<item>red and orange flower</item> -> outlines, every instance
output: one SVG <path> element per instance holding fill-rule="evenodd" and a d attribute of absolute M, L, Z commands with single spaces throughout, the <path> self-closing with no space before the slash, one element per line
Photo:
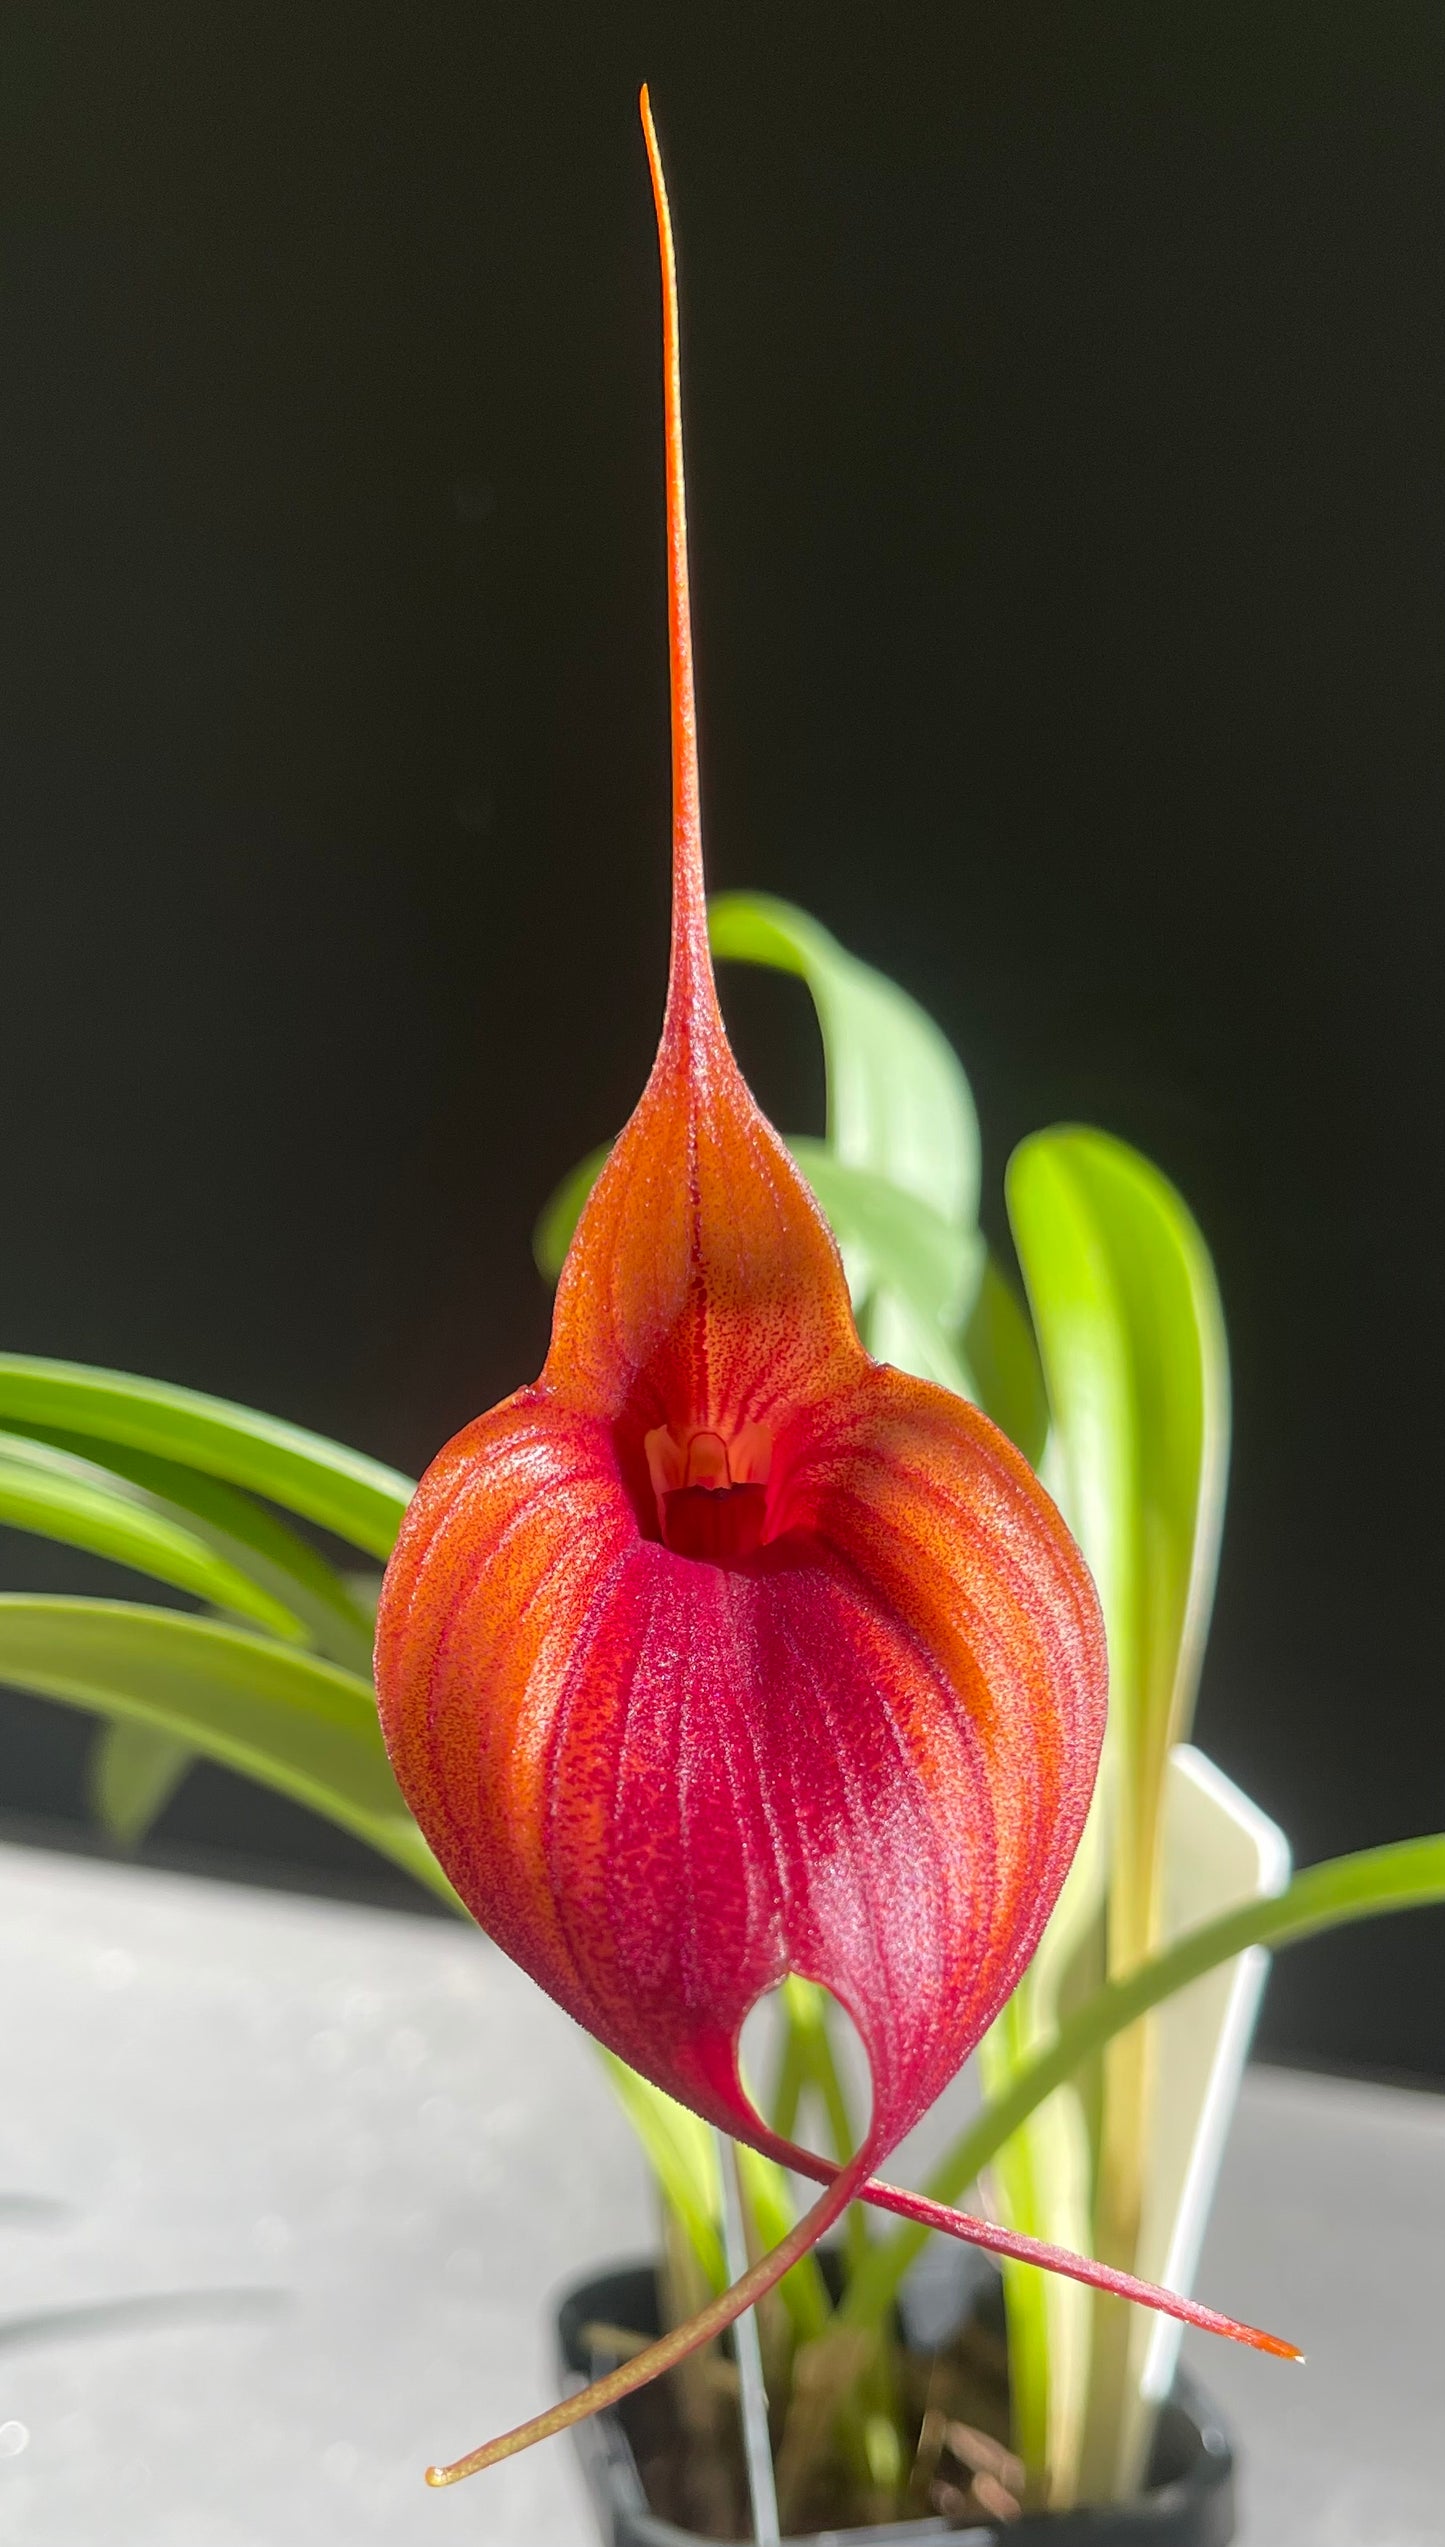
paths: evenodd
<path fill-rule="evenodd" d="M 774 2281 L 857 2195 L 1115 2287 L 1138 2286 L 868 2181 L 976 2046 L 1027 1964 L 1071 1862 L 1090 1800 L 1105 1722 L 1107 1658 L 1099 1606 L 1084 1560 L 1027 1461 L 979 1411 L 947 1391 L 872 1362 L 859 1340 L 836 1247 L 806 1184 L 742 1081 L 719 1011 L 707 942 L 690 631 L 675 278 L 667 201 L 645 92 L 643 106 L 663 260 L 674 835 L 671 969 L 662 1038 L 649 1082 L 582 1215 L 558 1289 L 551 1346 L 540 1378 L 462 1430 L 421 1481 L 385 1578 L 376 1655 L 383 1727 L 399 1781 L 445 1871 L 484 1929 L 590 2032 L 657 2085 L 730 2133 L 827 2184 L 790 2237 L 700 2317 L 590 2391 L 434 2478 L 466 2473 L 620 2393 L 706 2339 Z M 873 2108 L 864 2146 L 842 2170 L 775 2138 L 747 2100 L 738 2073 L 738 2035 L 753 2004 L 791 1972 L 826 1986 L 854 2021 L 872 2067 Z"/>

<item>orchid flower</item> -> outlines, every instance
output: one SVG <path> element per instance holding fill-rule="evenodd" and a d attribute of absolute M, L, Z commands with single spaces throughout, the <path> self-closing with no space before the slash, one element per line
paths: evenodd
<path fill-rule="evenodd" d="M 874 2172 L 954 2076 L 1019 1981 L 1070 1865 L 1091 1798 L 1107 1707 L 1105 1637 L 1090 1573 L 1024 1456 L 976 1409 L 952 1393 L 872 1361 L 858 1340 L 839 1254 L 810 1191 L 741 1078 L 719 1010 L 707 941 L 690 623 L 674 253 L 657 140 L 641 99 L 662 259 L 673 794 L 671 964 L 662 1037 L 649 1082 L 582 1215 L 558 1288 L 550 1349 L 540 1378 L 467 1426 L 433 1462 L 410 1507 L 384 1581 L 375 1657 L 383 1729 L 399 1784 L 448 1876 L 484 1930 L 608 2049 L 708 2121 L 826 2187 L 788 2235 L 704 2311 L 589 2389 L 429 2478 L 448 2483 L 616 2399 L 711 2338 L 776 2282 L 857 2197 L 1279 2351 L 1291 2349 L 1183 2300 L 876 2182 Z M 825 1986 L 855 2024 L 872 2072 L 872 2115 L 861 2147 L 840 2167 L 775 2136 L 749 2102 L 738 2071 L 738 2037 L 754 2003 L 793 1973 Z"/>

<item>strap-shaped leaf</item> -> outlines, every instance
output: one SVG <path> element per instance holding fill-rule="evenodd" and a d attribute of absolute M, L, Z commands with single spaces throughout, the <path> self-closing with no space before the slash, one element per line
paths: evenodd
<path fill-rule="evenodd" d="M 256 1493 L 327 1528 L 372 1555 L 387 1557 L 414 1487 L 403 1475 L 343 1445 L 243 1406 L 177 1386 L 104 1369 L 35 1357 L 0 1355 L 0 1421 L 79 1433 L 161 1456 Z"/>
<path fill-rule="evenodd" d="M 885 1285 L 904 1293 L 919 1316 L 946 1335 L 953 1335 L 977 1287 L 984 1247 L 979 1233 L 946 1220 L 939 1211 L 881 1173 L 850 1164 L 825 1144 L 799 1135 L 788 1142 L 843 1249 L 856 1251 L 865 1260 L 867 1288 Z"/>
<path fill-rule="evenodd" d="M 149 1453 L 52 1428 L 32 1434 L 0 1432 L 0 1518 L 129 1564 L 291 1641 L 312 1643 L 332 1660 L 368 1673 L 373 1630 L 366 1614 L 327 1563 L 278 1518 L 232 1487 Z M 102 1729 L 91 1754 L 88 1784 L 96 1819 L 121 1846 L 135 1847 L 176 1791 L 194 1755 L 186 1744 L 151 1726 L 122 1721 Z"/>
<path fill-rule="evenodd" d="M 138 1604 L 0 1594 L 0 1681 L 112 1717 L 142 1723 L 280 1791 L 356 1832 L 447 1899 L 454 1898 L 395 1787 L 379 1732 L 373 1690 L 361 1677 L 247 1630 Z"/>
<path fill-rule="evenodd" d="M 594 1149 L 562 1178 L 541 1210 L 533 1230 L 533 1257 L 545 1281 L 556 1284 L 569 1247 L 586 1201 L 610 1153 L 611 1142 Z"/>
<path fill-rule="evenodd" d="M 974 1381 L 976 1400 L 1037 1469 L 1043 1456 L 1049 1425 L 1048 1399 L 1033 1327 L 1012 1283 L 989 1250 L 982 1268 L 977 1291 L 962 1337 L 962 1352 Z"/>
<path fill-rule="evenodd" d="M 932 1018 L 893 983 L 849 954 L 811 917 L 769 896 L 729 895 L 710 907 L 713 952 L 801 976 L 812 994 L 824 1045 L 827 1092 L 827 1143 L 793 1143 L 842 1247 L 861 1333 L 876 1357 L 973 1398 L 979 1393 L 959 1340 L 984 1271 L 985 1251 L 977 1226 L 981 1152 L 976 1112 L 962 1067 Z M 877 1244 L 880 1187 L 932 1215 L 933 1231 L 949 1230 L 966 1242 L 940 1293 L 934 1240 L 920 1250 L 924 1225 L 894 1216 L 883 1250 Z"/>
<path fill-rule="evenodd" d="M 68 1544 L 139 1570 L 265 1628 L 283 1640 L 305 1643 L 307 1633 L 294 1612 L 215 1551 L 202 1536 L 96 1465 L 46 1443 L 18 1435 L 0 1434 L 0 1522 Z"/>
<path fill-rule="evenodd" d="M 980 1147 L 976 1112 L 967 1080 L 943 1033 L 921 1007 L 887 978 L 848 953 L 816 920 L 785 902 L 766 895 L 728 894 L 710 905 L 710 935 L 714 954 L 790 972 L 806 981 L 817 1011 L 827 1067 L 827 1138 L 843 1163 L 885 1176 L 959 1227 L 971 1228 L 978 1218 Z"/>
<path fill-rule="evenodd" d="M 187 1528 L 300 1622 L 309 1641 L 330 1659 L 369 1675 L 374 1632 L 374 1600 L 368 1612 L 345 1580 L 292 1528 L 250 1496 L 203 1472 L 147 1452 L 54 1427 L 24 1427 L 27 1437 L 92 1465 L 119 1494 Z M 15 1433 L 0 1435 L 0 1452 Z"/>
<path fill-rule="evenodd" d="M 603 2048 L 601 2056 L 610 2081 L 712 2289 L 720 2292 L 727 2278 L 721 2231 L 721 2190 L 712 2128 Z M 797 2217 L 784 2171 L 770 2159 L 739 2144 L 738 2155 L 747 2199 L 762 2246 L 777 2244 Z M 818 2258 L 809 2252 L 779 2284 L 779 2296 L 789 2311 L 797 2341 L 809 2341 L 822 2331 L 831 2310 Z"/>
<path fill-rule="evenodd" d="M 1086 2408 L 1092 2297 L 1080 2284 L 1007 2258 L 1002 2264 L 1008 2336 L 1012 2442 L 1032 2485 L 1051 2507 L 1069 2504 Z M 1064 2085 L 1042 2104 L 996 2153 L 987 2170 L 988 2213 L 1004 2226 L 1052 2244 L 1087 2253 L 1091 2228 L 1090 2146 L 1085 2118 L 1073 2085 Z M 1025 2056 L 1021 2039 L 1026 2010 L 1017 1991 L 981 2048 L 980 2069 L 989 2097 L 1002 2093 Z"/>
<path fill-rule="evenodd" d="M 137 1847 L 179 1787 L 196 1756 L 192 1746 L 149 1724 L 125 1719 L 101 1725 L 88 1763 L 88 1785 L 93 1811 L 102 1828 L 124 1849 Z"/>
<path fill-rule="evenodd" d="M 1108 1824 L 1106 1966 L 1112 1975 L 1138 1966 L 1160 1943 L 1164 1785 L 1170 1754 L 1188 1728 L 1211 1605 L 1223 1512 L 1228 1440 L 1228 1363 L 1222 1313 L 1208 1251 L 1189 1212 L 1167 1179 L 1124 1143 L 1092 1130 L 1062 1128 L 1031 1137 L 1008 1168 L 1008 1205 L 1048 1381 L 1061 1501 L 1097 1581 L 1108 1634 L 1111 1708 L 1098 1799 Z M 1108 2048 L 1097 2125 L 1092 2252 L 1117 2269 L 1135 2271 L 1149 2164 L 1154 2090 L 1152 2029 L 1136 2028 Z M 1130 2311 L 1120 2302 L 1097 2303 L 1083 2484 L 1109 2499 L 1130 2404 Z M 1065 1915 L 1083 1915 L 1078 1887 Z"/>
<path fill-rule="evenodd" d="M 1188 1729 L 1215 1579 L 1227 1465 L 1229 1410 L 1227 1343 L 1213 1269 L 1198 1227 L 1169 1181 L 1127 1145 L 1097 1131 L 1067 1127 L 1031 1136 L 1015 1153 L 1006 1177 L 1009 1212 L 1041 1349 L 1059 1442 L 1064 1507 L 1099 1587 L 1109 1637 L 1112 1720 L 1126 1743 L 1125 1781 L 1145 1813 L 1160 1791 L 1169 1751 Z"/>
<path fill-rule="evenodd" d="M 614 2091 L 634 2129 L 666 2199 L 678 2217 L 711 2288 L 719 2292 L 728 2280 L 719 2226 L 720 2202 L 715 2154 L 708 2125 L 603 2047 L 600 2055 Z"/>

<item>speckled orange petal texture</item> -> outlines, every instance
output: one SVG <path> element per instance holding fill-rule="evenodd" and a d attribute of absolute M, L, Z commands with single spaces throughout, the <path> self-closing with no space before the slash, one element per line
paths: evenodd
<path fill-rule="evenodd" d="M 388 1736 L 401 1782 L 454 1884 L 487 1930 L 586 2027 L 667 2090 L 760 2146 L 768 2140 L 736 2085 L 735 2039 L 752 2002 L 791 1970 L 824 1982 L 851 2011 L 874 2067 L 874 2152 L 892 2146 L 943 2088 L 1015 1982 L 1065 1873 L 1088 1802 L 1103 1706 L 1098 1612 L 1076 1551 L 1019 1455 L 977 1413 L 929 1386 L 865 1364 L 832 1401 L 792 1417 L 769 1480 L 771 1536 L 756 1556 L 725 1566 L 678 1555 L 641 1527 L 617 1451 L 626 1418 L 592 1419 L 558 1405 L 544 1381 L 470 1426 L 428 1472 L 389 1571 L 378 1662 Z"/>

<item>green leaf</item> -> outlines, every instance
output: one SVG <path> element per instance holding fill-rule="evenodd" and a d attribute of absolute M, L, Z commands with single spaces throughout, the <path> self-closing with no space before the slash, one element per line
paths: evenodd
<path fill-rule="evenodd" d="M 1012 2445 L 1024 2463 L 1030 2495 L 1041 2507 L 1070 2508 L 1087 2400 L 1092 2295 L 1071 2280 L 1007 2258 L 1002 2265 L 1008 2338 Z M 1018 2232 L 1077 2251 L 1088 2248 L 1090 2220 L 1090 2149 L 1078 2096 L 1068 2085 L 1058 2088 L 1003 2145 L 988 2166 L 989 2214 Z M 998 2092 L 987 2052 L 981 2066 L 991 2094 Z M 1000 2087 L 1012 2072 L 1000 2062 Z M 1006 2029 L 1008 2009 L 998 2024 Z"/>
<path fill-rule="evenodd" d="M 102 1725 L 97 1734 L 89 1765 L 88 1784 L 94 1816 L 119 1845 L 130 1850 L 138 1845 L 176 1791 L 196 1756 L 193 1747 L 148 1724 L 124 1720 Z"/>
<path fill-rule="evenodd" d="M 24 1427 L 26 1435 L 106 1472 L 107 1482 L 118 1492 L 190 1530 L 302 1624 L 309 1641 L 332 1660 L 369 1674 L 374 1634 L 375 1601 L 368 1578 L 369 1606 L 359 1601 L 352 1586 L 279 1517 L 233 1487 L 173 1460 L 55 1427 Z"/>
<path fill-rule="evenodd" d="M 290 1796 L 360 1835 L 450 1901 L 455 1899 L 395 1786 L 381 1737 L 370 1683 L 328 1662 L 225 1623 L 123 1602 L 0 1594 L 0 1681 L 108 1716 L 142 1724 Z"/>
<path fill-rule="evenodd" d="M 711 2288 L 721 2292 L 728 2279 L 719 2227 L 720 2201 L 715 2153 L 709 2126 L 602 2046 L 601 2057 L 614 2091 L 641 2143 L 664 2196 L 680 2220 Z"/>
<path fill-rule="evenodd" d="M 1228 1450 L 1228 1362 L 1222 1315 L 1209 1254 L 1188 1209 L 1166 1179 L 1128 1146 L 1094 1130 L 1064 1128 L 1032 1136 L 1016 1151 L 1007 1176 L 1008 1207 L 1042 1353 L 1058 1440 L 1063 1507 L 1099 1586 L 1109 1640 L 1112 1719 L 1121 1747 L 1117 1803 L 1126 1833 L 1156 1819 L 1169 1751 L 1187 1732 L 1213 1591 L 1221 1526 Z M 1137 1952 L 1142 1940 L 1133 1934 L 1112 1939 L 1115 1951 Z"/>
<path fill-rule="evenodd" d="M 403 1475 L 346 1447 L 262 1413 L 183 1388 L 122 1373 L 36 1357 L 0 1355 L 0 1422 L 77 1433 L 160 1456 L 249 1490 L 319 1524 L 374 1556 L 387 1557 L 414 1486 Z"/>
<path fill-rule="evenodd" d="M 849 1164 L 823 1143 L 799 1135 L 787 1143 L 842 1247 L 867 1268 L 858 1287 L 871 1291 L 882 1285 L 899 1291 L 925 1323 L 939 1329 L 945 1340 L 957 1329 L 976 1291 L 985 1251 L 978 1233 L 949 1222 L 935 1209 L 879 1172 Z"/>
<path fill-rule="evenodd" d="M 973 1306 L 986 1259 L 977 1221 L 980 1175 L 979 1131 L 970 1089 L 955 1055 L 933 1020 L 891 981 L 851 956 L 811 917 L 770 896 L 729 895 L 710 906 L 710 933 L 715 954 L 785 970 L 804 979 L 812 994 L 824 1044 L 827 1090 L 827 1143 L 792 1142 L 838 1238 L 864 1342 L 876 1357 L 972 1398 L 979 1393 L 958 1335 Z M 963 1250 L 946 1254 L 949 1234 Z"/>
<path fill-rule="evenodd" d="M 1087 2402 L 1093 2296 L 1076 2283 L 1007 2259 L 1002 2268 L 1009 2349 L 1012 2444 L 1025 2466 L 1029 2503 L 1040 2508 L 1070 2508 Z M 1072 2084 L 1059 2087 L 1005 2142 L 988 2165 L 989 2214 L 1024 2235 L 1077 2252 L 1087 2251 L 1091 2234 L 1091 2153 L 1084 2113 Z M 1000 2098 L 1028 2057 L 1039 2009 L 1026 1988 L 1027 1975 L 979 2046 L 980 2073 L 989 2099 Z"/>
<path fill-rule="evenodd" d="M 854 1303 L 861 1339 L 874 1359 L 943 1387 L 973 1402 L 978 1402 L 977 1383 L 959 1348 L 896 1287 L 885 1283 Z"/>
<path fill-rule="evenodd" d="M 762 2250 L 780 2244 L 796 2223 L 798 2208 L 791 2198 L 787 2173 L 772 2159 L 740 2142 L 735 2143 L 746 2209 L 750 2213 Z M 832 2304 L 816 2249 L 809 2250 L 780 2281 L 776 2289 L 791 2318 L 795 2342 L 809 2342 L 822 2333 L 832 2315 Z"/>
<path fill-rule="evenodd" d="M 305 1642 L 305 1631 L 294 1612 L 214 1551 L 205 1539 L 89 1461 L 22 1435 L 0 1433 L 0 1521 L 125 1564 L 262 1626 L 287 1641 Z"/>
<path fill-rule="evenodd" d="M 591 1152 L 564 1176 L 549 1198 L 535 1224 L 532 1243 L 535 1262 L 544 1279 L 553 1284 L 558 1280 L 571 1240 L 585 1204 L 613 1146 L 609 1142 Z"/>
<path fill-rule="evenodd" d="M 963 1333 L 962 1349 L 975 1383 L 978 1403 L 1037 1469 L 1043 1457 L 1049 1423 L 1048 1399 L 1034 1331 L 1015 1289 L 989 1251 L 982 1266 L 977 1292 Z"/>
<path fill-rule="evenodd" d="M 1075 2077 L 1110 2041 L 1198 1978 L 1255 1945 L 1277 1949 L 1343 1925 L 1395 1911 L 1445 1903 L 1445 1832 L 1323 1861 L 1295 1876 L 1282 1893 L 1253 1899 L 1188 1932 L 1172 1946 L 1091 1994 L 1017 2072 L 1005 2094 L 986 2104 L 933 2170 L 923 2190 L 934 2201 L 954 2205 L 1008 2140 L 1056 2088 Z M 892 2304 L 903 2275 L 930 2233 L 910 2225 L 873 2246 L 839 2313 L 848 2324 L 878 2323 Z"/>
<path fill-rule="evenodd" d="M 887 978 L 849 954 L 821 925 L 800 910 L 768 895 L 729 894 L 710 905 L 710 938 L 715 956 L 758 963 L 803 978 L 812 995 L 825 1045 L 828 1145 L 845 1164 L 884 1176 L 959 1227 L 971 1228 L 977 1220 L 980 1179 L 980 1146 L 976 1112 L 966 1078 L 947 1040 L 925 1011 Z"/>
<path fill-rule="evenodd" d="M 721 2234 L 721 2195 L 713 2133 L 709 2126 L 603 2047 L 600 2054 L 612 2085 L 656 2175 L 664 2197 L 676 2213 L 711 2288 L 720 2292 L 728 2280 Z M 793 2225 L 797 2214 L 789 2199 L 786 2175 L 773 2161 L 739 2144 L 738 2155 L 746 2193 L 764 2247 L 779 2243 Z M 817 2257 L 810 2252 L 779 2283 L 779 2297 L 788 2308 L 798 2341 L 811 2339 L 826 2324 L 830 2305 Z"/>
<path fill-rule="evenodd" d="M 175 1463 L 85 1435 L 38 1428 L 32 1433 L 0 1432 L 0 1518 L 136 1567 L 292 1641 L 313 1642 L 334 1661 L 368 1673 L 373 1633 L 368 1617 L 327 1563 L 281 1521 L 235 1489 Z M 88 1784 L 99 1823 L 123 1846 L 135 1847 L 178 1787 L 193 1756 L 185 1744 L 146 1726 L 117 1724 L 97 1739 Z"/>
<path fill-rule="evenodd" d="M 1097 1581 L 1108 1636 L 1111 1704 L 1099 1793 L 1108 1828 L 1106 1962 L 1112 1974 L 1138 1966 L 1160 1942 L 1164 1786 L 1171 1751 L 1188 1729 L 1213 1593 L 1224 1501 L 1228 1436 L 1228 1367 L 1222 1315 L 1209 1256 L 1193 1218 L 1166 1179 L 1127 1145 L 1095 1131 L 1064 1127 L 1026 1140 L 1009 1165 L 1007 1199 L 1048 1383 L 1061 1502 Z M 1153 2124 L 1155 2052 L 1149 2029 L 1136 2029 L 1112 2046 L 1104 2064 L 1094 2174 L 1093 2253 L 1119 2269 L 1136 2270 Z M 1113 2499 L 1130 2402 L 1130 2310 L 1103 2296 L 1095 2301 L 1090 2403 L 1080 2480 L 1092 2499 Z"/>

